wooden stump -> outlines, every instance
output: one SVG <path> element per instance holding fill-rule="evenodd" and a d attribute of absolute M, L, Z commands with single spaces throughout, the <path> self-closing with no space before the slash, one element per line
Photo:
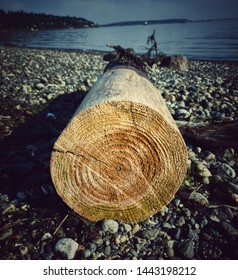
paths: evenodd
<path fill-rule="evenodd" d="M 55 143 L 51 159 L 51 176 L 58 193 L 69 207 L 82 216 L 93 221 L 105 219 L 115 219 L 130 222 L 141 221 L 158 212 L 164 206 L 170 202 L 184 179 L 187 169 L 187 151 L 183 139 L 158 90 L 145 78 L 132 69 L 112 69 L 101 76 L 89 92 L 75 113 L 72 119 Z"/>

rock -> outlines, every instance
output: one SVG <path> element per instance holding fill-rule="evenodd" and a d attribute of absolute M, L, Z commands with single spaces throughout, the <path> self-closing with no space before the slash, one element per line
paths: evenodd
<path fill-rule="evenodd" d="M 182 256 L 188 259 L 192 259 L 193 258 L 195 253 L 194 248 L 194 242 L 191 240 L 187 239 L 183 241 L 178 244 L 177 248 L 180 254 L 184 255 Z"/>
<path fill-rule="evenodd" d="M 191 114 L 190 113 L 188 110 L 184 109 L 177 109 L 175 113 L 177 118 L 177 119 L 181 120 L 189 118 Z"/>
<path fill-rule="evenodd" d="M 104 254 L 107 256 L 110 256 L 111 252 L 111 246 L 109 245 L 107 245 L 104 250 Z"/>
<path fill-rule="evenodd" d="M 232 225 L 225 221 L 222 221 L 221 224 L 222 227 L 227 234 L 231 237 L 237 237 L 238 235 L 238 229 L 234 228 Z"/>
<path fill-rule="evenodd" d="M 208 205 L 209 203 L 208 199 L 200 193 L 196 192 L 192 192 L 190 196 L 189 195 L 189 200 L 192 200 L 198 203 L 199 204 L 204 205 Z"/>
<path fill-rule="evenodd" d="M 238 185 L 235 184 L 231 182 L 229 182 L 228 185 L 228 187 L 233 193 L 238 194 Z"/>
<path fill-rule="evenodd" d="M 238 194 L 233 194 L 231 195 L 232 199 L 236 202 L 237 205 L 238 203 Z"/>
<path fill-rule="evenodd" d="M 126 233 L 130 231 L 131 231 L 132 228 L 131 225 L 127 224 L 123 224 L 124 229 Z"/>
<path fill-rule="evenodd" d="M 137 224 L 133 227 L 132 232 L 132 234 L 135 235 L 140 229 L 140 228 L 139 224 Z"/>
<path fill-rule="evenodd" d="M 174 257 L 174 249 L 173 248 L 169 248 L 168 246 L 167 251 L 167 256 L 171 258 L 172 257 Z"/>
<path fill-rule="evenodd" d="M 168 67 L 169 69 L 181 71 L 188 71 L 188 60 L 185 56 L 179 55 L 175 56 L 170 56 L 166 57 L 162 60 L 161 65 L 163 67 Z"/>
<path fill-rule="evenodd" d="M 113 233 L 117 233 L 118 232 L 118 228 L 119 226 L 117 222 L 113 220 L 109 219 L 108 220 L 104 220 L 102 223 L 102 230 L 105 232 Z"/>
<path fill-rule="evenodd" d="M 42 83 L 39 83 L 35 85 L 36 89 L 40 90 L 44 88 L 46 86 Z"/>
<path fill-rule="evenodd" d="M 0 231 L 0 240 L 4 240 L 10 237 L 10 235 L 11 237 L 13 233 L 13 229 L 10 227 L 11 228 L 4 229 Z"/>
<path fill-rule="evenodd" d="M 211 177 L 212 175 L 208 168 L 202 163 L 198 163 L 197 166 L 198 172 L 201 177 Z"/>
<path fill-rule="evenodd" d="M 146 230 L 143 230 L 141 233 L 142 237 L 149 240 L 155 240 L 157 237 L 159 233 L 159 230 L 157 229 L 150 229 Z"/>
<path fill-rule="evenodd" d="M 223 178 L 228 179 L 235 178 L 236 176 L 236 174 L 233 168 L 231 168 L 228 164 L 224 163 L 220 164 L 218 168 L 217 173 L 219 175 Z"/>
<path fill-rule="evenodd" d="M 168 233 L 171 238 L 175 240 L 179 240 L 180 239 L 181 229 L 179 228 L 171 228 L 173 229 L 169 229 Z"/>
<path fill-rule="evenodd" d="M 186 222 L 184 217 L 182 216 L 176 221 L 175 225 L 179 227 L 182 227 Z"/>
<path fill-rule="evenodd" d="M 70 238 L 61 238 L 56 244 L 54 249 L 55 253 L 60 255 L 62 257 L 66 259 L 72 259 L 74 258 L 79 246 L 79 245 L 77 242 Z"/>
<path fill-rule="evenodd" d="M 124 235 L 120 237 L 120 243 L 123 243 L 127 241 L 128 239 L 126 235 Z"/>
<path fill-rule="evenodd" d="M 90 257 L 91 255 L 91 251 L 88 249 L 81 251 L 81 253 L 80 253 L 83 258 L 86 259 Z"/>
<path fill-rule="evenodd" d="M 28 248 L 25 246 L 20 246 L 19 250 L 21 255 L 24 256 L 28 253 Z"/>
<path fill-rule="evenodd" d="M 210 152 L 209 152 L 205 158 L 206 161 L 212 161 L 216 159 L 216 158 L 215 154 L 214 154 Z"/>

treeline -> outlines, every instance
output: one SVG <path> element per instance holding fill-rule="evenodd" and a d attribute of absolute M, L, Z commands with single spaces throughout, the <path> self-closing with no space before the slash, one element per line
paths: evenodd
<path fill-rule="evenodd" d="M 22 11 L 23 10 L 14 12 L 10 11 L 7 12 L 1 9 L 0 12 L 0 30 L 35 30 L 58 29 L 67 29 L 76 28 L 95 27 L 96 25 L 92 22 L 80 17 L 60 16 L 49 15 L 41 13 L 42 14 L 33 13 L 29 13 Z"/>

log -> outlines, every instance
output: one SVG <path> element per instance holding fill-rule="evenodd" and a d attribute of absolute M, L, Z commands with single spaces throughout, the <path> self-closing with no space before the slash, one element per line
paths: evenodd
<path fill-rule="evenodd" d="M 55 143 L 50 166 L 52 179 L 58 193 L 67 205 L 80 215 L 89 220 L 96 221 L 104 219 L 114 219 L 126 222 L 136 222 L 141 221 L 158 212 L 171 201 L 186 176 L 187 166 L 187 150 L 183 139 L 160 93 L 149 80 L 134 70 L 126 68 L 114 68 L 104 73 L 92 87 L 68 124 Z"/>
<path fill-rule="evenodd" d="M 183 121 L 175 121 L 182 135 L 186 139 L 191 140 L 203 146 L 215 147 L 224 148 L 232 147 L 238 150 L 238 122 L 236 121 L 216 123 L 204 122 L 200 122 L 196 123 Z"/>

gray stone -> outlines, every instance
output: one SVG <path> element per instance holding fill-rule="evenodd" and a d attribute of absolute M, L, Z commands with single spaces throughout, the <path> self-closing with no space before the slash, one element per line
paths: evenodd
<path fill-rule="evenodd" d="M 146 229 L 148 230 L 143 230 L 141 233 L 142 237 L 147 239 L 150 240 L 155 240 L 157 237 L 159 233 L 159 230 L 157 229 Z"/>
<path fill-rule="evenodd" d="M 133 227 L 132 232 L 132 234 L 136 234 L 139 230 L 140 232 L 140 228 L 139 224 L 137 224 Z"/>
<path fill-rule="evenodd" d="M 219 175 L 222 177 L 227 178 L 225 179 L 235 178 L 236 176 L 236 174 L 233 168 L 231 168 L 228 164 L 224 163 L 223 163 L 219 165 L 217 173 Z"/>
<path fill-rule="evenodd" d="M 19 250 L 21 255 L 24 256 L 28 253 L 28 248 L 25 246 L 20 246 Z"/>
<path fill-rule="evenodd" d="M 91 255 L 91 251 L 88 249 L 81 251 L 81 256 L 85 259 L 89 258 Z"/>
<path fill-rule="evenodd" d="M 119 226 L 117 222 L 113 220 L 109 219 L 105 220 L 102 223 L 102 230 L 105 232 L 113 233 L 117 233 L 118 232 L 118 228 Z"/>
<path fill-rule="evenodd" d="M 237 237 L 238 235 L 238 229 L 234 228 L 232 225 L 225 221 L 223 221 L 222 220 L 221 225 L 224 230 L 228 235 L 229 236 L 233 237 Z"/>
<path fill-rule="evenodd" d="M 233 193 L 238 194 L 238 185 L 235 184 L 231 182 L 230 183 L 229 181 L 228 186 L 231 190 Z"/>
<path fill-rule="evenodd" d="M 9 229 L 2 230 L 0 233 L 0 240 L 4 240 L 10 237 L 10 235 L 11 237 L 13 233 L 13 229 L 11 228 L 7 228 Z"/>
<path fill-rule="evenodd" d="M 188 259 L 192 259 L 193 258 L 195 253 L 194 248 L 194 242 L 191 240 L 187 239 L 179 243 L 177 248 L 180 254 L 184 255 L 182 256 Z"/>
<path fill-rule="evenodd" d="M 174 257 L 174 249 L 169 247 L 167 249 L 167 256 L 171 258 L 172 257 Z"/>
<path fill-rule="evenodd" d="M 179 227 L 182 227 L 186 222 L 184 217 L 182 216 L 176 221 L 175 225 Z"/>
<path fill-rule="evenodd" d="M 45 86 L 43 83 L 38 83 L 38 85 L 37 83 L 35 87 L 39 90 L 43 89 Z"/>
<path fill-rule="evenodd" d="M 208 205 L 209 203 L 208 199 L 200 193 L 196 192 L 192 192 L 190 196 L 189 195 L 189 200 L 192 200 L 198 203 L 199 204 L 204 205 Z"/>
<path fill-rule="evenodd" d="M 62 257 L 66 259 L 72 259 L 74 258 L 76 253 L 78 249 L 79 244 L 77 242 L 70 238 L 61 238 L 56 244 L 54 249 L 55 253 L 60 255 Z"/>
<path fill-rule="evenodd" d="M 198 173 L 201 177 L 210 177 L 212 176 L 211 173 L 207 167 L 202 163 L 198 163 L 197 165 Z"/>
<path fill-rule="evenodd" d="M 124 229 L 126 233 L 130 231 L 131 231 L 132 228 L 131 225 L 127 224 L 123 224 Z"/>
<path fill-rule="evenodd" d="M 109 245 L 107 245 L 104 250 L 104 254 L 107 256 L 110 256 L 111 252 L 111 246 Z"/>
<path fill-rule="evenodd" d="M 181 231 L 180 228 L 173 228 L 169 230 L 168 233 L 170 237 L 171 235 L 171 238 L 175 240 L 179 240 L 180 238 Z"/>
<path fill-rule="evenodd" d="M 175 55 L 177 56 L 168 56 L 166 57 L 162 60 L 161 65 L 162 67 L 166 67 L 173 70 L 182 71 L 188 71 L 188 60 L 185 56 L 179 55 Z"/>
<path fill-rule="evenodd" d="M 190 112 L 188 110 L 184 109 L 177 109 L 175 113 L 177 117 L 177 118 L 181 120 L 186 119 L 190 117 Z"/>

